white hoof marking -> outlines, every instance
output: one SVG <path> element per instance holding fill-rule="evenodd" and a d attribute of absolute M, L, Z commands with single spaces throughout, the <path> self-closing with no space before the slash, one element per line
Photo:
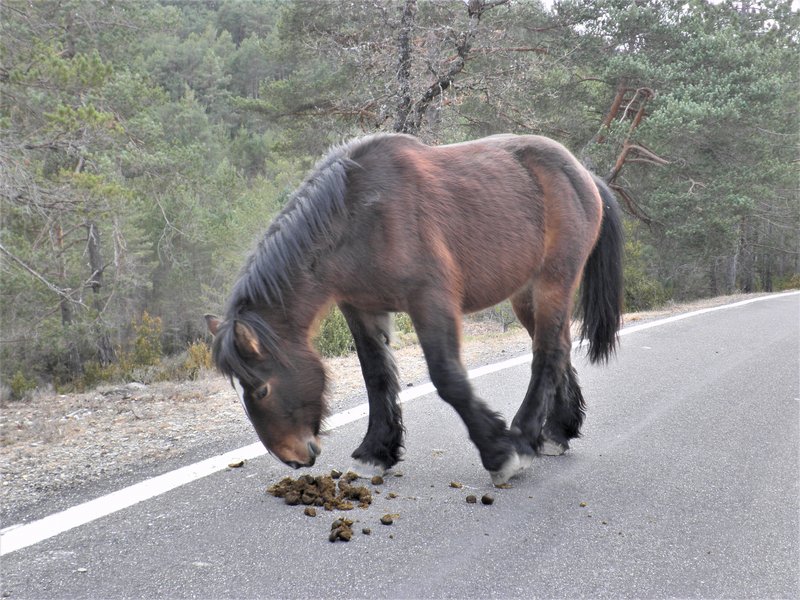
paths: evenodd
<path fill-rule="evenodd" d="M 520 471 L 524 470 L 528 468 L 532 465 L 534 459 L 534 455 L 524 454 L 519 456 L 520 464 Z"/>
<path fill-rule="evenodd" d="M 348 471 L 356 474 L 359 478 L 370 478 L 377 475 L 383 476 L 386 472 L 386 470 L 383 466 L 372 463 L 367 463 L 357 459 L 354 459 L 352 466 L 348 470 Z"/>
<path fill-rule="evenodd" d="M 539 452 L 543 455 L 550 456 L 559 456 L 564 454 L 567 448 L 562 444 L 553 441 L 548 439 L 545 439 L 542 444 Z"/>
<path fill-rule="evenodd" d="M 505 483 L 512 477 L 528 467 L 532 464 L 532 457 L 527 455 L 521 456 L 515 451 L 506 461 L 503 465 L 500 470 L 496 471 L 490 472 L 491 480 L 494 485 L 501 485 Z"/>

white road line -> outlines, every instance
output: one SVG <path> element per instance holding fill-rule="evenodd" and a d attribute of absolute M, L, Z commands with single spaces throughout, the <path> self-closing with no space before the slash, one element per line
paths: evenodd
<path fill-rule="evenodd" d="M 235 461 L 252 459 L 263 455 L 267 452 L 261 443 L 256 443 L 183 467 L 29 523 L 10 526 L 0 530 L 0 556 L 14 552 L 164 493 L 222 470 Z M 753 303 L 800 294 L 794 291 L 761 297 L 695 311 L 623 328 L 619 334 L 623 336 L 716 311 L 730 309 Z M 368 413 L 368 404 L 363 404 L 330 416 L 326 422 L 326 429 L 330 431 L 366 417 Z M 470 370 L 467 375 L 472 379 L 531 362 L 531 353 L 511 359 Z M 401 391 L 399 401 L 403 403 L 436 392 L 431 382 Z M 580 346 L 581 342 L 574 342 L 573 348 Z"/>

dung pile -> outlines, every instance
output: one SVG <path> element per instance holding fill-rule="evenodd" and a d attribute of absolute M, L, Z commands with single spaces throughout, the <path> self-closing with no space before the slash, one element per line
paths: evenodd
<path fill-rule="evenodd" d="M 340 518 L 335 520 L 331 527 L 331 530 L 329 536 L 329 541 L 334 542 L 338 539 L 347 542 L 351 540 L 353 533 L 352 529 L 353 521 L 346 518 Z"/>
<path fill-rule="evenodd" d="M 313 476 L 305 474 L 296 479 L 286 477 L 276 484 L 271 486 L 266 490 L 272 495 L 283 499 L 287 505 L 301 505 L 322 507 L 326 510 L 352 510 L 355 506 L 354 501 L 361 508 L 366 508 L 372 503 L 372 495 L 369 489 L 363 486 L 352 485 L 352 478 L 346 476 L 338 480 L 338 487 L 331 476 Z"/>

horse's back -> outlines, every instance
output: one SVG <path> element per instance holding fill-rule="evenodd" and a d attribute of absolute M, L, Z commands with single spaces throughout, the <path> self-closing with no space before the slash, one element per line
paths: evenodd
<path fill-rule="evenodd" d="M 430 147 L 409 136 L 386 135 L 367 139 L 350 156 L 358 166 L 349 173 L 354 201 L 364 209 L 354 226 L 354 239 L 362 239 L 361 251 L 369 253 L 374 278 L 386 281 L 395 273 L 394 287 L 421 287 L 426 280 L 450 288 L 460 299 L 462 310 L 477 310 L 499 302 L 521 288 L 545 265 L 551 238 L 575 235 L 586 237 L 595 233 L 580 230 L 587 213 L 571 187 L 584 184 L 583 168 L 561 144 L 543 137 L 504 134 L 464 143 Z"/>

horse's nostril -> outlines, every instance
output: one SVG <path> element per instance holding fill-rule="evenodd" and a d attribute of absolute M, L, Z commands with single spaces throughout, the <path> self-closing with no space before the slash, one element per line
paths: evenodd
<path fill-rule="evenodd" d="M 294 469 L 298 469 L 302 467 L 304 465 L 302 465 L 297 461 L 285 461 L 285 465 L 286 464 Z"/>
<path fill-rule="evenodd" d="M 313 458 L 320 455 L 321 453 L 321 449 L 319 445 L 313 441 L 309 441 L 307 445 L 311 456 Z"/>

